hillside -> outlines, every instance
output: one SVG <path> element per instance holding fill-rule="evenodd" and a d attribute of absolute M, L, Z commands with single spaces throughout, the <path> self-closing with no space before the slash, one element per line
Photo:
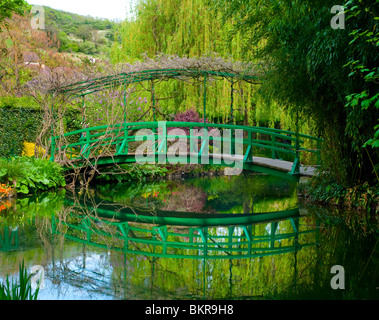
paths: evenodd
<path fill-rule="evenodd" d="M 66 52 L 81 53 L 93 56 L 105 56 L 113 42 L 114 36 L 114 32 L 118 24 L 116 22 L 105 19 L 95 18 L 58 10 L 45 6 L 45 24 L 46 30 L 51 35 L 55 35 L 59 41 L 58 47 L 60 52 Z"/>

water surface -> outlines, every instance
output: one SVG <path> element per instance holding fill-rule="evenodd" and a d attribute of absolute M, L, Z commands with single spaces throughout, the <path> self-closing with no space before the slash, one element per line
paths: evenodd
<path fill-rule="evenodd" d="M 40 290 L 39 299 L 222 299 L 377 299 L 379 283 L 378 266 L 379 255 L 376 234 L 365 236 L 346 227 L 342 221 L 333 220 L 332 209 L 307 206 L 298 202 L 296 183 L 272 176 L 259 174 L 247 174 L 242 176 L 193 178 L 189 179 L 101 185 L 94 186 L 89 192 L 77 191 L 73 193 L 63 191 L 18 200 L 10 211 L 0 213 L 0 272 L 2 280 L 6 274 L 17 276 L 19 262 L 24 261 L 29 270 L 36 265 L 42 266 L 44 271 L 44 288 Z M 343 265 L 345 273 L 345 290 L 335 290 L 331 288 L 333 265 Z"/>

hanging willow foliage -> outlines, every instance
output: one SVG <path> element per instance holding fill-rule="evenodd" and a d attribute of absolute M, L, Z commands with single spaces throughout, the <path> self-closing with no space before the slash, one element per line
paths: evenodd
<path fill-rule="evenodd" d="M 215 12 L 213 1 L 195 0 L 136 0 L 133 12 L 133 16 L 122 23 L 115 36 L 116 40 L 110 53 L 110 62 L 115 63 L 132 63 L 142 60 L 146 57 L 153 58 L 159 54 L 172 55 L 189 58 L 209 56 L 216 54 L 226 60 L 258 62 L 256 56 L 264 46 L 263 42 L 252 47 L 252 41 L 254 30 L 244 29 L 242 33 L 236 26 L 236 21 L 224 19 L 222 10 Z M 267 101 L 267 97 L 261 95 L 259 87 L 243 83 L 234 87 L 235 92 L 233 102 L 235 110 L 233 121 L 251 125 L 273 126 L 284 129 L 295 130 L 293 115 L 285 111 L 283 106 L 271 101 Z M 196 108 L 202 104 L 200 87 L 192 86 L 182 82 L 175 81 L 158 90 L 163 98 L 175 96 L 175 99 L 165 100 L 164 107 L 171 113 L 176 110 L 183 111 L 189 108 Z M 227 80 L 214 82 L 209 86 L 207 97 L 209 104 L 213 106 L 208 115 L 214 121 L 228 121 L 230 112 L 231 98 L 231 85 Z M 309 128 L 309 124 L 304 123 L 303 131 Z M 306 130 L 310 135 L 314 132 Z"/>

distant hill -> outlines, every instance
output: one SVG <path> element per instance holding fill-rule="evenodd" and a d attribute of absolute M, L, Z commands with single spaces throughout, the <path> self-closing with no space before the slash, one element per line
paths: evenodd
<path fill-rule="evenodd" d="M 114 33 L 118 23 L 107 19 L 96 18 L 90 17 L 59 10 L 44 6 L 45 12 L 45 30 L 51 34 L 55 34 L 59 41 L 59 52 L 79 52 L 93 56 L 99 56 L 106 53 L 108 48 L 112 45 L 114 38 Z"/>

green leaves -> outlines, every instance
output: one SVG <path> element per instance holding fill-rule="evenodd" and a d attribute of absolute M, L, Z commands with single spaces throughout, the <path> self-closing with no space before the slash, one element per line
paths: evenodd
<path fill-rule="evenodd" d="M 28 5 L 26 1 L 22 0 L 2 0 L 0 3 L 0 22 L 6 18 L 11 18 L 13 14 L 14 13 L 23 14 Z"/>
<path fill-rule="evenodd" d="M 160 177 L 165 176 L 168 171 L 166 167 L 162 167 L 154 165 L 145 164 L 145 165 L 124 164 L 117 167 L 112 167 L 108 170 L 107 174 L 102 174 L 96 177 L 97 180 L 110 181 L 115 181 L 121 183 L 127 181 L 132 181 L 141 180 L 148 177 Z"/>
<path fill-rule="evenodd" d="M 38 295 L 39 291 L 39 288 L 36 289 L 34 293 L 32 293 L 31 278 L 33 274 L 29 274 L 24 266 L 24 260 L 19 266 L 19 278 L 18 282 L 15 280 L 10 281 L 8 275 L 2 285 L 0 282 L 0 300 L 37 300 Z"/>
<path fill-rule="evenodd" d="M 370 146 L 374 148 L 379 148 L 379 125 L 378 125 L 373 128 L 376 130 L 375 134 L 373 138 L 368 140 L 363 146 L 364 147 Z"/>
<path fill-rule="evenodd" d="M 24 194 L 28 194 L 35 192 L 45 191 L 54 188 L 65 187 L 65 181 L 62 167 L 55 163 L 50 162 L 46 160 L 36 158 L 20 157 L 15 158 L 7 159 L 0 159 L 0 181 L 9 184 L 14 184 L 18 193 Z"/>
<path fill-rule="evenodd" d="M 378 85 L 379 75 L 377 47 L 379 43 L 379 38 L 377 30 L 378 10 L 376 10 L 368 4 L 358 1 L 358 5 L 353 6 L 350 8 L 348 16 L 354 24 L 356 28 L 349 33 L 351 40 L 349 44 L 351 55 L 351 61 L 344 67 L 350 67 L 350 71 L 349 77 L 353 78 L 355 82 L 360 82 L 361 86 L 356 89 L 355 92 L 346 96 L 346 107 L 348 111 L 348 123 L 346 127 L 346 133 L 353 139 L 355 146 L 360 147 L 355 150 L 360 153 L 360 148 L 370 146 L 373 148 L 379 148 L 379 126 L 374 127 L 373 123 L 377 118 L 379 107 L 379 94 Z M 373 162 L 378 162 L 375 158 Z M 372 131 L 373 127 L 376 132 Z M 353 3 L 349 0 L 349 4 Z M 365 132 L 364 136 L 361 132 Z"/>
<path fill-rule="evenodd" d="M 4 177 L 7 173 L 9 171 L 5 168 L 0 168 L 0 178 Z"/>

